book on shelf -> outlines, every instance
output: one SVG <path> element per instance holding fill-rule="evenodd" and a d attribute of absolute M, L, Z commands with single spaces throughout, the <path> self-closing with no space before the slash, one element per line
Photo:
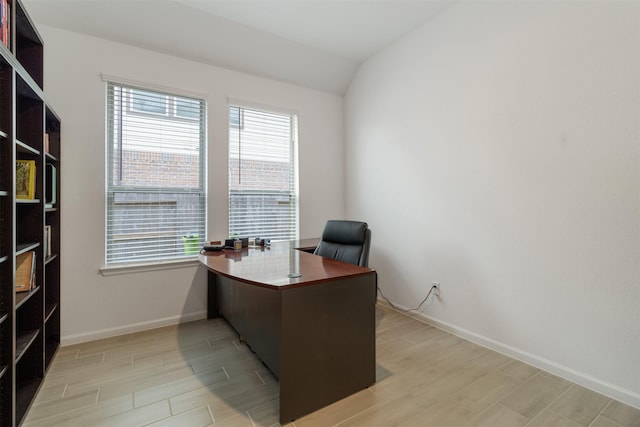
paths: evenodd
<path fill-rule="evenodd" d="M 10 5 L 8 0 L 0 0 L 0 40 L 5 47 L 10 47 L 10 39 L 11 31 L 10 27 L 11 23 L 11 14 Z"/>
<path fill-rule="evenodd" d="M 46 179 L 45 192 L 45 208 L 52 208 L 55 206 L 57 199 L 56 195 L 57 185 L 57 170 L 55 166 L 50 163 L 46 163 L 45 168 Z"/>
<path fill-rule="evenodd" d="M 45 232 L 44 245 L 44 249 L 45 257 L 48 258 L 52 256 L 51 239 L 51 226 L 49 225 L 45 225 L 44 232 Z"/>
<path fill-rule="evenodd" d="M 7 33 L 5 28 L 6 24 L 6 7 L 7 1 L 5 0 L 1 0 L 0 3 L 0 40 L 6 47 L 7 45 L 7 39 L 6 37 Z"/>
<path fill-rule="evenodd" d="M 10 50 L 11 48 L 12 35 L 11 26 L 11 5 L 8 0 L 2 0 L 5 2 L 6 6 L 6 12 L 7 10 L 6 19 L 7 23 L 6 24 L 6 41 L 7 39 L 6 45 Z"/>
<path fill-rule="evenodd" d="M 36 162 L 33 160 L 24 160 L 18 159 L 16 162 L 16 199 L 35 199 L 36 170 Z"/>
<path fill-rule="evenodd" d="M 16 258 L 16 271 L 15 292 L 22 292 L 29 291 L 34 288 L 35 280 L 35 266 L 36 258 L 34 250 L 20 254 Z"/>
<path fill-rule="evenodd" d="M 0 41 L 6 46 L 8 46 L 7 33 L 8 33 L 7 28 L 7 0 L 1 0 L 0 3 Z"/>

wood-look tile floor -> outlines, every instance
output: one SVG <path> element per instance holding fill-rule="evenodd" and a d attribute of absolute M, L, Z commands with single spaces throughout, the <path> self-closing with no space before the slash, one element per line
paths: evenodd
<path fill-rule="evenodd" d="M 60 348 L 22 426 L 181 426 L 249 427 L 278 425 L 278 393 L 277 380 L 245 345 L 238 342 L 237 335 L 223 320 L 204 320 Z M 288 424 L 297 427 L 320 426 L 445 426 L 613 427 L 640 426 L 640 411 L 572 383 L 383 307 L 377 306 L 377 383 L 371 387 Z"/>

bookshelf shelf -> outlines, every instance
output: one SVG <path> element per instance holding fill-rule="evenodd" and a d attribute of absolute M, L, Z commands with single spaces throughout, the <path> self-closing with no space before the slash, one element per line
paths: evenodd
<path fill-rule="evenodd" d="M 60 343 L 60 174 L 60 119 L 48 104 L 43 90 L 44 72 L 43 62 L 44 52 L 42 39 L 20 0 L 7 0 L 11 7 L 10 42 L 7 46 L 0 42 L 0 425 L 13 427 L 21 425 Z M 29 186 L 29 199 L 17 199 L 16 194 L 16 160 L 29 160 L 35 167 L 35 186 Z M 29 251 L 34 251 L 32 290 L 16 293 L 16 270 L 25 266 L 18 257 Z M 46 205 L 50 194 L 56 194 L 58 202 L 52 207 Z M 47 172 L 52 170 L 47 164 L 53 165 L 56 179 L 48 178 Z"/>
<path fill-rule="evenodd" d="M 15 414 L 16 418 L 22 420 L 32 401 L 39 387 L 43 377 L 38 377 L 36 378 L 30 378 L 17 382 L 16 387 L 16 405 Z"/>
<path fill-rule="evenodd" d="M 20 331 L 16 333 L 16 363 L 18 363 L 30 347 L 34 342 L 40 331 L 38 328 L 34 330 Z"/>
<path fill-rule="evenodd" d="M 57 304 L 47 304 L 45 310 L 45 323 L 48 322 L 48 321 L 57 309 Z"/>
<path fill-rule="evenodd" d="M 37 205 L 40 203 L 40 199 L 16 199 L 16 204 L 27 205 L 31 204 L 33 205 Z"/>
<path fill-rule="evenodd" d="M 47 306 L 45 310 L 45 314 L 44 319 L 45 323 L 50 319 L 52 314 L 55 312 L 58 307 L 58 305 L 56 304 L 47 304 Z"/>
<path fill-rule="evenodd" d="M 34 243 L 29 243 L 16 245 L 16 256 L 29 251 L 34 250 L 40 246 L 40 242 L 32 242 Z"/>
<path fill-rule="evenodd" d="M 23 142 L 19 141 L 21 140 L 16 140 L 16 149 L 18 153 L 27 154 L 33 155 L 36 156 L 40 154 L 40 151 Z"/>
<path fill-rule="evenodd" d="M 40 290 L 39 286 L 29 291 L 16 293 L 16 295 L 15 299 L 16 299 L 15 307 L 16 311 L 18 309 Z"/>

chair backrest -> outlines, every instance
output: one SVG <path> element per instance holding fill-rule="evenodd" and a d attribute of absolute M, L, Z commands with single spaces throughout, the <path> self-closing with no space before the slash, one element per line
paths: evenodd
<path fill-rule="evenodd" d="M 371 232 L 366 222 L 351 221 L 343 220 L 329 220 L 326 224 L 320 241 L 314 252 L 316 255 L 366 267 L 368 266 L 368 260 L 371 236 Z"/>

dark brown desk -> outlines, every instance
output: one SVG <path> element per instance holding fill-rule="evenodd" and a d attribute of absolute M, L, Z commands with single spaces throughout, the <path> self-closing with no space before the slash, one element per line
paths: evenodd
<path fill-rule="evenodd" d="M 275 243 L 269 248 L 246 248 L 239 252 L 229 250 L 200 254 L 200 262 L 208 268 L 208 318 L 223 316 L 280 381 L 280 422 L 284 424 L 363 389 L 375 383 L 375 326 L 376 272 L 370 269 L 323 258 L 298 249 L 312 248 L 318 240 L 313 240 Z"/>

